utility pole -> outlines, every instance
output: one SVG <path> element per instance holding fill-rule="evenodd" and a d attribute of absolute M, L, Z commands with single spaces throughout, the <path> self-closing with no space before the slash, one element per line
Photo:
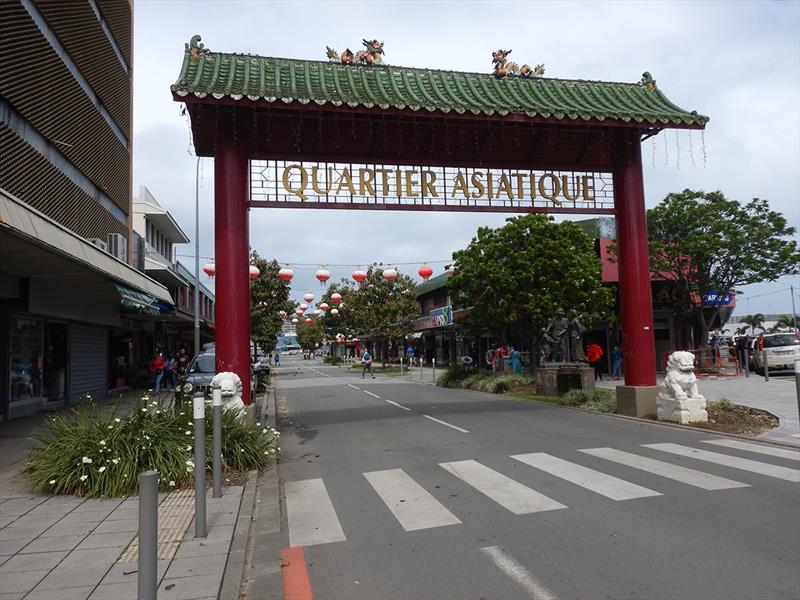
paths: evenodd
<path fill-rule="evenodd" d="M 199 172 L 201 157 L 197 155 L 196 164 L 195 216 L 195 274 L 194 297 L 194 354 L 200 353 L 200 333 L 199 310 L 199 270 L 200 272 L 199 259 Z"/>
<path fill-rule="evenodd" d="M 798 328 L 798 323 L 796 310 L 795 305 L 795 300 L 794 287 L 790 285 L 791 299 L 792 303 L 793 325 L 796 331 Z"/>

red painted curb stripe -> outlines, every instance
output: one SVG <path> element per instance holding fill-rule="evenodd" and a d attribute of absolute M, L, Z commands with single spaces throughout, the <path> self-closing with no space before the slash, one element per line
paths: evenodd
<path fill-rule="evenodd" d="M 308 576 L 307 568 L 302 547 L 292 547 L 284 549 L 281 553 L 284 590 L 284 600 L 313 600 L 313 596 L 310 583 Z"/>

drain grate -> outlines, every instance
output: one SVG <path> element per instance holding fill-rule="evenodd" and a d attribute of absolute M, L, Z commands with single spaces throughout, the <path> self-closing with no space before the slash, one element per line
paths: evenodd
<path fill-rule="evenodd" d="M 159 560 L 168 560 L 173 558 L 192 520 L 194 513 L 194 490 L 181 490 L 167 495 L 158 507 L 158 549 L 157 554 Z M 138 534 L 125 550 L 117 561 L 119 563 L 129 563 L 138 561 L 139 545 Z"/>

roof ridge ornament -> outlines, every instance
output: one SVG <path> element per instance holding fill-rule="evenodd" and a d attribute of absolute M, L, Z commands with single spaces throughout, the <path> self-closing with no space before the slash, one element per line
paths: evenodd
<path fill-rule="evenodd" d="M 328 46 L 326 46 L 326 55 L 329 60 L 334 62 L 339 61 L 343 64 L 348 65 L 357 65 L 355 64 L 370 65 L 380 63 L 384 54 L 383 43 L 376 40 L 369 40 L 363 39 L 362 42 L 366 50 L 361 50 L 354 54 L 348 47 L 340 54 Z"/>
<path fill-rule="evenodd" d="M 656 88 L 656 81 L 649 72 L 644 72 L 641 79 L 640 84 L 647 92 L 653 92 Z"/>
<path fill-rule="evenodd" d="M 198 34 L 196 34 L 191 37 L 190 42 L 185 44 L 185 49 L 190 51 L 192 59 L 196 60 L 202 55 L 209 54 L 210 50 L 206 48 L 202 42 L 201 44 L 201 36 Z"/>
<path fill-rule="evenodd" d="M 527 64 L 520 66 L 506 58 L 513 50 L 504 50 L 500 49 L 492 53 L 492 61 L 494 68 L 494 73 L 495 77 L 515 76 L 530 78 L 542 78 L 546 70 L 544 64 L 539 64 L 532 68 Z"/>

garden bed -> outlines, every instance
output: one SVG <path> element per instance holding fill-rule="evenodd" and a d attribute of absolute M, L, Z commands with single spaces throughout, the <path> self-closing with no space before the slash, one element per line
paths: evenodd
<path fill-rule="evenodd" d="M 779 419 L 766 411 L 733 404 L 729 400 L 723 399 L 719 401 L 706 403 L 709 421 L 689 424 L 694 427 L 725 433 L 730 433 L 756 436 L 764 432 L 779 426 Z"/>

